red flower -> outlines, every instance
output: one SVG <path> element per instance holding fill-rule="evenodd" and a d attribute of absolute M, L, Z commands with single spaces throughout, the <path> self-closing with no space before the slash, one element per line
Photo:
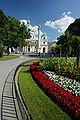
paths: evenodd
<path fill-rule="evenodd" d="M 67 68 L 69 66 L 66 64 L 64 64 L 64 68 Z"/>

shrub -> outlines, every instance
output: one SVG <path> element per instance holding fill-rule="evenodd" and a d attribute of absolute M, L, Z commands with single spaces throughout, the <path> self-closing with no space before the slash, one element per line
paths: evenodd
<path fill-rule="evenodd" d="M 53 71 L 57 74 L 63 75 L 67 77 L 77 79 L 75 80 L 80 80 L 80 68 L 77 68 L 76 65 L 76 60 L 72 59 L 66 59 L 68 60 L 61 58 L 63 59 L 58 58 L 60 59 L 56 58 L 53 58 L 55 59 L 49 59 L 41 60 L 40 63 L 40 69 L 43 70 Z"/>

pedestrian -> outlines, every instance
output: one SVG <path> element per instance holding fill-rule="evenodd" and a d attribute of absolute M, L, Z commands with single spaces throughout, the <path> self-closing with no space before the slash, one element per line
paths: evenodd
<path fill-rule="evenodd" d="M 40 56 L 40 51 L 39 53 L 39 58 Z"/>

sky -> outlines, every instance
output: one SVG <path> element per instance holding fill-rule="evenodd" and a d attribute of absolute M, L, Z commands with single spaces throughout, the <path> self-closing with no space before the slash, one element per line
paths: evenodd
<path fill-rule="evenodd" d="M 70 23 L 71 24 L 76 18 L 80 18 L 80 0 L 0 0 L 0 9 L 2 9 L 5 14 L 5 15 L 9 16 L 14 17 L 19 20 L 27 20 L 29 17 L 31 24 L 31 26 L 36 30 L 37 26 L 40 25 L 41 27 L 41 32 L 46 34 L 48 37 L 49 42 L 52 42 L 56 40 L 57 38 L 58 37 L 66 30 Z"/>

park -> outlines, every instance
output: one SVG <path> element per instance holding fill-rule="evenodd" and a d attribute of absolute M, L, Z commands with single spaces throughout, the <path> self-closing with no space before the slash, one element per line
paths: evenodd
<path fill-rule="evenodd" d="M 38 37 L 37 40 L 33 41 L 35 36 L 31 33 L 33 33 L 29 27 L 30 27 L 30 23 L 29 19 L 27 23 L 28 24 L 28 28 L 23 21 L 22 24 L 20 21 L 14 18 L 5 15 L 1 9 L 0 12 L 0 64 L 0 116 L 1 120 L 80 120 L 80 19 L 76 19 L 73 23 L 71 23 L 65 31 L 64 33 L 57 37 L 57 41 L 55 46 L 50 47 L 48 43 L 46 35 L 44 35 L 40 36 L 40 31 L 41 29 L 39 24 L 37 28 L 37 33 Z M 49 50 L 48 47 L 49 47 L 51 48 Z"/>

